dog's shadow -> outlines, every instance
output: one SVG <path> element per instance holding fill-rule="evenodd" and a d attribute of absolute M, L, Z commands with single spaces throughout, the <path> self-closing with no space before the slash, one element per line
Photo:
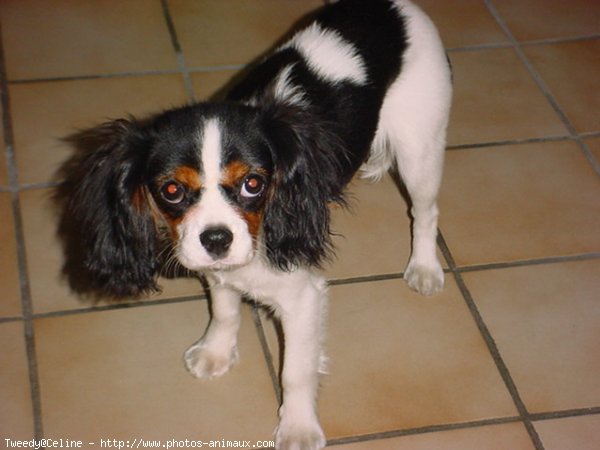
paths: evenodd
<path fill-rule="evenodd" d="M 57 183 L 52 194 L 52 201 L 57 217 L 57 236 L 62 245 L 63 253 L 63 264 L 61 272 L 62 277 L 66 280 L 71 290 L 83 300 L 97 303 L 102 297 L 101 292 L 95 287 L 90 273 L 86 268 L 85 246 L 80 232 L 81 226 L 81 220 L 71 212 L 77 186 L 86 174 L 80 173 L 81 164 L 94 153 L 102 142 L 102 138 L 91 129 L 78 131 L 61 139 L 62 142 L 70 147 L 72 154 L 60 167 L 54 177 Z"/>

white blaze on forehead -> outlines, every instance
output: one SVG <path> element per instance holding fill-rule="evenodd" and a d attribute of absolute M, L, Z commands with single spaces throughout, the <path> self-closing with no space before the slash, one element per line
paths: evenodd
<path fill-rule="evenodd" d="M 254 255 L 253 239 L 248 230 L 248 225 L 224 194 L 220 188 L 222 180 L 222 126 L 218 119 L 212 118 L 204 123 L 202 132 L 197 135 L 197 145 L 201 153 L 202 173 L 202 192 L 199 201 L 190 207 L 177 227 L 179 238 L 179 244 L 176 249 L 178 259 L 183 266 L 191 270 L 216 269 L 226 267 L 240 266 L 248 263 Z M 227 253 L 221 257 L 215 258 L 201 243 L 199 236 L 211 227 L 221 227 L 231 231 L 233 239 Z"/>
<path fill-rule="evenodd" d="M 219 123 L 217 119 L 209 119 L 205 124 L 201 139 L 201 155 L 205 188 L 208 190 L 214 189 L 218 187 L 221 177 L 221 131 L 219 127 Z"/>
<path fill-rule="evenodd" d="M 305 58 L 310 68 L 319 76 L 327 81 L 333 82 L 350 81 L 363 86 L 368 81 L 364 62 L 357 49 L 350 43 L 344 40 L 342 36 L 335 31 L 324 29 L 316 23 L 297 34 L 282 48 L 293 47 Z"/>

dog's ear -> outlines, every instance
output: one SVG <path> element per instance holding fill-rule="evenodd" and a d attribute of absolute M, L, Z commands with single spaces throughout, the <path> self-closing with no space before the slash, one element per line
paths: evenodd
<path fill-rule="evenodd" d="M 62 210 L 60 232 L 66 244 L 67 261 L 65 265 L 65 271 L 76 290 L 115 297 L 135 296 L 157 289 L 155 280 L 158 269 L 158 233 L 148 201 L 149 197 L 145 181 L 145 167 L 150 145 L 141 125 L 131 120 L 118 120 L 77 134 L 65 139 L 75 146 L 76 154 L 62 168 L 60 174 L 63 180 L 58 189 L 56 195 Z"/>
<path fill-rule="evenodd" d="M 343 203 L 342 167 L 345 151 L 339 138 L 319 118 L 308 109 L 286 104 L 273 104 L 265 108 L 265 133 L 269 137 L 274 167 L 274 171 L 263 218 L 263 237 L 270 263 L 281 269 L 290 270 L 300 266 L 318 266 L 330 256 L 332 248 L 331 240 L 329 202 Z"/>

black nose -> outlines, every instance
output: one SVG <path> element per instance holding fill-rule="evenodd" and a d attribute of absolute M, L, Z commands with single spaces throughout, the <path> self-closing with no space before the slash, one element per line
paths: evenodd
<path fill-rule="evenodd" d="M 215 258 L 223 257 L 227 252 L 233 240 L 233 235 L 231 231 L 223 227 L 212 227 L 214 228 L 209 228 L 200 234 L 200 241 L 203 246 L 210 255 Z"/>

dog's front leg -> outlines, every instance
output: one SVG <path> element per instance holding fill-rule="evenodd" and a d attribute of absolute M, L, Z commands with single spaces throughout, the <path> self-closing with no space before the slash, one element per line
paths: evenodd
<path fill-rule="evenodd" d="M 277 310 L 282 325 L 285 341 L 282 377 L 283 401 L 279 412 L 280 420 L 276 432 L 276 448 L 280 450 L 315 450 L 322 449 L 326 443 L 324 434 L 319 423 L 316 408 L 319 380 L 319 373 L 322 357 L 323 325 L 327 301 L 325 284 L 323 280 L 311 277 L 309 282 L 303 285 L 292 298 L 286 298 L 278 304 Z"/>
<path fill-rule="evenodd" d="M 237 342 L 241 319 L 240 313 L 241 295 L 236 291 L 222 285 L 211 286 L 212 312 L 212 317 L 204 336 L 187 350 L 184 356 L 186 366 L 190 373 L 196 377 L 208 379 L 222 375 L 228 371 L 232 365 L 238 361 L 238 351 Z"/>

